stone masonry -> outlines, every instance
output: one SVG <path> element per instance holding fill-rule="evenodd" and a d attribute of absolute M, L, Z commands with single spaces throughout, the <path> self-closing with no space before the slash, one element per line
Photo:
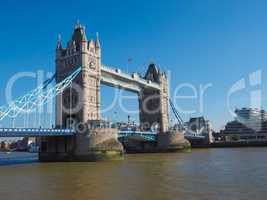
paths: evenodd
<path fill-rule="evenodd" d="M 142 125 L 144 130 L 149 129 L 154 126 L 159 126 L 161 133 L 163 133 L 167 131 L 169 127 L 168 103 L 168 79 L 165 73 L 160 72 L 158 68 L 157 68 L 155 64 L 150 64 L 144 78 L 149 81 L 155 82 L 159 84 L 160 86 L 160 90 L 152 90 L 147 88 L 143 88 L 143 89 L 139 96 L 140 118 L 140 122 Z"/>
<path fill-rule="evenodd" d="M 63 95 L 58 95 L 56 101 L 56 125 L 59 126 L 68 127 L 71 120 L 72 121 L 86 123 L 90 120 L 100 120 L 100 84 L 101 62 L 101 49 L 98 34 L 95 43 L 92 39 L 88 42 L 85 31 L 85 28 L 78 24 L 77 24 L 71 39 L 68 43 L 67 47 L 63 49 L 60 37 L 59 39 L 56 51 L 56 81 L 59 82 L 72 72 L 78 66 L 82 66 L 82 73 L 73 81 L 73 87 L 64 91 Z M 61 109 L 63 105 L 64 109 Z"/>

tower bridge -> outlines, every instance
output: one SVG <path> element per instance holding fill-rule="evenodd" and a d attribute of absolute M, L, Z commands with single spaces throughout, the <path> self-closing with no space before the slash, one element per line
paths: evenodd
<path fill-rule="evenodd" d="M 81 74 L 72 81 L 81 87 L 82 95 L 78 95 L 70 89 L 70 90 L 57 97 L 56 104 L 57 105 L 56 112 L 56 124 L 59 126 L 68 126 L 69 121 L 76 121 L 86 123 L 91 120 L 100 120 L 100 87 L 101 83 L 114 87 L 125 89 L 137 93 L 139 97 L 140 119 L 140 124 L 147 124 L 147 127 L 151 127 L 153 124 L 157 123 L 163 132 L 167 131 L 169 126 L 168 105 L 168 79 L 165 73 L 160 71 L 155 64 L 150 64 L 144 77 L 142 77 L 136 73 L 130 75 L 123 72 L 119 69 L 112 68 L 102 64 L 101 59 L 101 47 L 98 33 L 95 41 L 92 39 L 88 40 L 85 32 L 85 28 L 79 24 L 75 28 L 72 36 L 67 45 L 64 49 L 60 37 L 58 41 L 56 51 L 56 81 L 60 82 L 78 66 L 82 66 Z M 68 99 L 73 102 L 80 100 L 81 104 L 81 108 L 80 113 L 70 114 L 71 111 L 63 113 L 62 110 L 62 99 Z M 65 107 L 72 107 L 68 105 L 65 105 Z"/>
<path fill-rule="evenodd" d="M 40 87 L 14 102 L 14 104 L 6 108 L 1 106 L 0 111 L 0 120 L 6 117 L 11 116 L 15 117 L 20 113 L 28 110 L 45 103 L 47 99 L 55 97 L 56 101 L 55 111 L 56 111 L 55 129 L 0 129 L 0 136 L 12 136 L 25 134 L 42 136 L 41 141 L 41 150 L 38 157 L 43 161 L 78 160 L 95 160 L 105 158 L 121 156 L 123 152 L 123 147 L 117 139 L 121 137 L 136 136 L 145 138 L 146 140 L 155 141 L 157 145 L 148 148 L 155 148 L 155 151 L 162 151 L 180 149 L 189 146 L 182 134 L 169 131 L 168 84 L 168 78 L 165 73 L 160 71 L 155 64 L 150 64 L 145 75 L 143 77 L 137 73 L 129 74 L 123 72 L 118 68 L 110 67 L 102 64 L 101 59 L 101 47 L 98 33 L 95 40 L 88 40 L 86 35 L 85 28 L 77 23 L 71 38 L 68 42 L 66 47 L 63 47 L 60 36 L 56 46 L 56 72 L 54 77 L 57 85 L 43 94 L 42 90 L 47 86 L 45 85 Z M 72 131 L 73 124 L 89 125 L 93 123 L 102 124 L 106 122 L 101 121 L 100 110 L 101 97 L 100 88 L 101 84 L 107 85 L 120 88 L 137 93 L 139 104 L 139 112 L 140 124 L 146 124 L 141 131 L 118 131 L 113 128 L 102 126 L 91 128 L 86 128 L 82 131 Z M 155 135 L 155 132 L 148 132 L 156 123 L 160 128 L 159 134 Z M 50 84 L 51 80 L 45 83 Z"/>

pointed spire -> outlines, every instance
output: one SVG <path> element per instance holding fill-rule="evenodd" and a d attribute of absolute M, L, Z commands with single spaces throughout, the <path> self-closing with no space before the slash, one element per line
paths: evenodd
<path fill-rule="evenodd" d="M 82 41 L 87 41 L 87 39 L 85 31 L 86 30 L 82 30 L 81 35 L 82 33 Z"/>
<path fill-rule="evenodd" d="M 78 19 L 75 26 L 75 29 L 81 28 L 81 25 L 79 19 Z"/>
<path fill-rule="evenodd" d="M 57 45 L 57 49 L 62 49 L 61 37 L 60 33 L 58 36 Z"/>
<path fill-rule="evenodd" d="M 85 26 L 80 26 L 82 38 L 82 41 L 88 41 L 86 35 Z"/>
<path fill-rule="evenodd" d="M 93 41 L 93 39 L 90 39 L 89 43 L 89 47 L 94 47 L 95 45 Z"/>
<path fill-rule="evenodd" d="M 95 46 L 96 48 L 100 48 L 99 34 L 97 31 L 96 35 L 96 39 Z"/>

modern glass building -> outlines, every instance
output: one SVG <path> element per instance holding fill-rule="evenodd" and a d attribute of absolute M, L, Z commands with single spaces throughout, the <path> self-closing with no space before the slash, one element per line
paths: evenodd
<path fill-rule="evenodd" d="M 235 120 L 227 123 L 224 130 L 221 131 L 221 134 L 226 137 L 230 137 L 238 139 L 267 139 L 267 114 L 265 110 L 261 110 L 256 108 L 243 108 L 241 109 L 236 109 L 235 112 L 236 115 Z"/>

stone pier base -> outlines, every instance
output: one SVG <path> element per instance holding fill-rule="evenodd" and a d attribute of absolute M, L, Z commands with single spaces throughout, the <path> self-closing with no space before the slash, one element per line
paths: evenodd
<path fill-rule="evenodd" d="M 162 133 L 157 136 L 157 141 L 145 141 L 143 138 L 133 137 L 126 138 L 121 141 L 127 153 L 152 153 L 173 152 L 186 152 L 190 150 L 191 146 L 190 142 L 189 141 L 185 139 L 183 134 L 175 131 L 169 131 L 171 132 Z"/>
<path fill-rule="evenodd" d="M 157 144 L 157 150 L 161 152 L 172 152 L 183 151 L 187 151 L 191 146 L 190 142 L 186 139 L 185 139 L 183 134 L 177 131 L 168 131 L 168 132 L 161 134 L 158 135 Z"/>
<path fill-rule="evenodd" d="M 122 144 L 117 140 L 117 130 L 110 128 L 97 128 L 93 129 L 89 129 L 87 133 L 77 134 L 70 139 L 71 140 L 67 145 L 66 140 L 60 140 L 56 137 L 43 139 L 41 143 L 41 150 L 39 154 L 39 160 L 42 162 L 57 162 L 80 161 L 92 161 L 115 160 L 119 160 L 123 159 L 123 154 L 124 152 Z"/>

